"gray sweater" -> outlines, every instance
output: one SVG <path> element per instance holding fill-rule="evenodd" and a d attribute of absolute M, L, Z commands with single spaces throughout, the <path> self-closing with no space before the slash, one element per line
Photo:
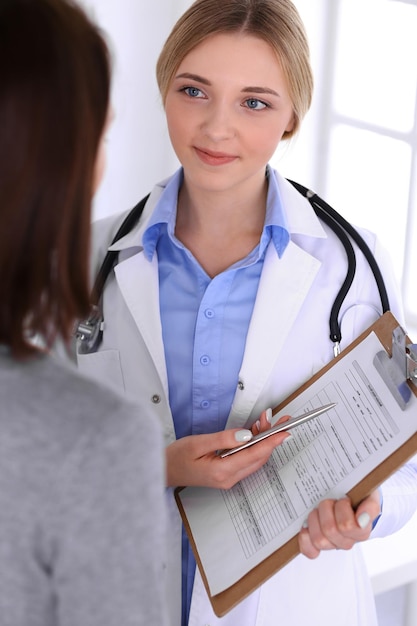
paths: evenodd
<path fill-rule="evenodd" d="M 83 377 L 71 366 L 45 356 L 23 364 L 12 361 L 3 347 L 0 351 L 0 626 L 161 626 L 166 624 L 163 575 L 165 547 L 164 471 L 161 432 L 157 423 L 147 412 Z"/>

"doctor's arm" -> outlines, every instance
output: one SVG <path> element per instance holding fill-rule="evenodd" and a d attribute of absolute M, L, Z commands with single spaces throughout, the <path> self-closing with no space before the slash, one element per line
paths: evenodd
<path fill-rule="evenodd" d="M 417 508 L 417 455 L 381 485 L 380 490 L 373 492 L 369 497 L 362 501 L 355 511 L 348 497 L 337 500 L 323 500 L 309 515 L 299 535 L 299 544 L 300 552 L 309 558 L 316 558 L 322 550 L 339 549 L 351 549 L 355 543 L 376 537 L 383 537 L 401 529 L 413 515 Z M 399 289 L 388 253 L 376 238 L 373 242 L 369 242 L 382 272 L 389 296 L 391 310 L 400 323 L 404 324 L 404 319 Z M 377 524 L 372 523 L 378 518 Z"/>

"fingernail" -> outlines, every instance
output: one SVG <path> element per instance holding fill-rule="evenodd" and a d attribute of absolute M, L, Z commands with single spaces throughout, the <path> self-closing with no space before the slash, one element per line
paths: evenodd
<path fill-rule="evenodd" d="M 292 438 L 293 440 L 293 435 L 290 433 L 289 432 L 287 436 L 284 440 L 284 443 L 291 440 Z"/>
<path fill-rule="evenodd" d="M 260 431 L 261 423 L 260 425 L 260 420 L 257 420 L 256 425 L 258 431 Z"/>
<path fill-rule="evenodd" d="M 367 527 L 370 522 L 370 517 L 368 513 L 365 512 L 358 516 L 357 521 L 358 525 L 363 529 Z"/>
<path fill-rule="evenodd" d="M 269 422 L 267 423 L 271 423 L 272 419 L 272 410 L 273 409 L 269 408 L 267 409 L 266 410 L 266 420 Z"/>
<path fill-rule="evenodd" d="M 252 438 L 252 434 L 250 430 L 243 429 L 238 431 L 235 434 L 235 440 L 240 443 L 250 441 Z"/>
<path fill-rule="evenodd" d="M 307 529 L 308 527 L 308 521 L 307 519 L 303 521 L 302 527 L 303 529 Z"/>

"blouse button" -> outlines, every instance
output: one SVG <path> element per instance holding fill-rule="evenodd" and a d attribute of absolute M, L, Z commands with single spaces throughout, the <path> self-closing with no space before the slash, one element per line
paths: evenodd
<path fill-rule="evenodd" d="M 151 399 L 152 403 L 157 404 L 159 404 L 161 401 L 161 396 L 157 394 L 154 394 Z"/>

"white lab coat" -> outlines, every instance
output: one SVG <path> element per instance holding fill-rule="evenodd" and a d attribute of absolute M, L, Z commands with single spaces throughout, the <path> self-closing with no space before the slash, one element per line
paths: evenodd
<path fill-rule="evenodd" d="M 281 260 L 272 244 L 267 251 L 249 331 L 237 389 L 227 427 L 242 427 L 252 423 L 263 409 L 277 404 L 333 357 L 333 345 L 329 338 L 329 312 L 346 272 L 347 263 L 345 253 L 338 239 L 317 218 L 309 203 L 290 184 L 277 174 L 282 199 L 288 218 L 291 241 Z M 163 426 L 167 444 L 175 440 L 174 427 L 168 401 L 168 386 L 160 319 L 157 257 L 150 262 L 144 256 L 141 245 L 142 236 L 154 207 L 165 185 L 165 180 L 153 190 L 139 225 L 111 248 L 120 251 L 118 263 L 106 286 L 103 303 L 105 324 L 103 340 L 98 353 L 78 356 L 79 368 L 109 385 L 122 389 L 133 397 L 148 398 Z M 359 546 L 350 551 L 327 551 L 314 561 L 299 556 L 220 621 L 213 613 L 197 571 L 188 626 L 212 626 L 218 623 L 227 626 L 376 626 L 372 594 Z M 374 279 L 361 252 L 357 252 L 357 276 L 342 308 L 342 348 L 346 346 L 376 319 L 382 310 Z M 412 465 L 389 480 L 389 493 L 384 495 L 384 513 L 377 526 L 378 536 L 398 529 L 412 514 L 417 505 L 415 484 L 416 468 Z M 168 602 L 173 626 L 180 626 L 181 580 L 181 523 L 172 494 L 168 489 L 172 538 L 167 575 Z M 101 262 L 111 239 L 121 221 L 122 216 L 98 221 L 95 231 L 95 271 Z M 401 319 L 401 312 L 391 271 L 373 235 L 365 232 L 365 236 L 379 263 L 387 283 L 393 313 Z"/>

